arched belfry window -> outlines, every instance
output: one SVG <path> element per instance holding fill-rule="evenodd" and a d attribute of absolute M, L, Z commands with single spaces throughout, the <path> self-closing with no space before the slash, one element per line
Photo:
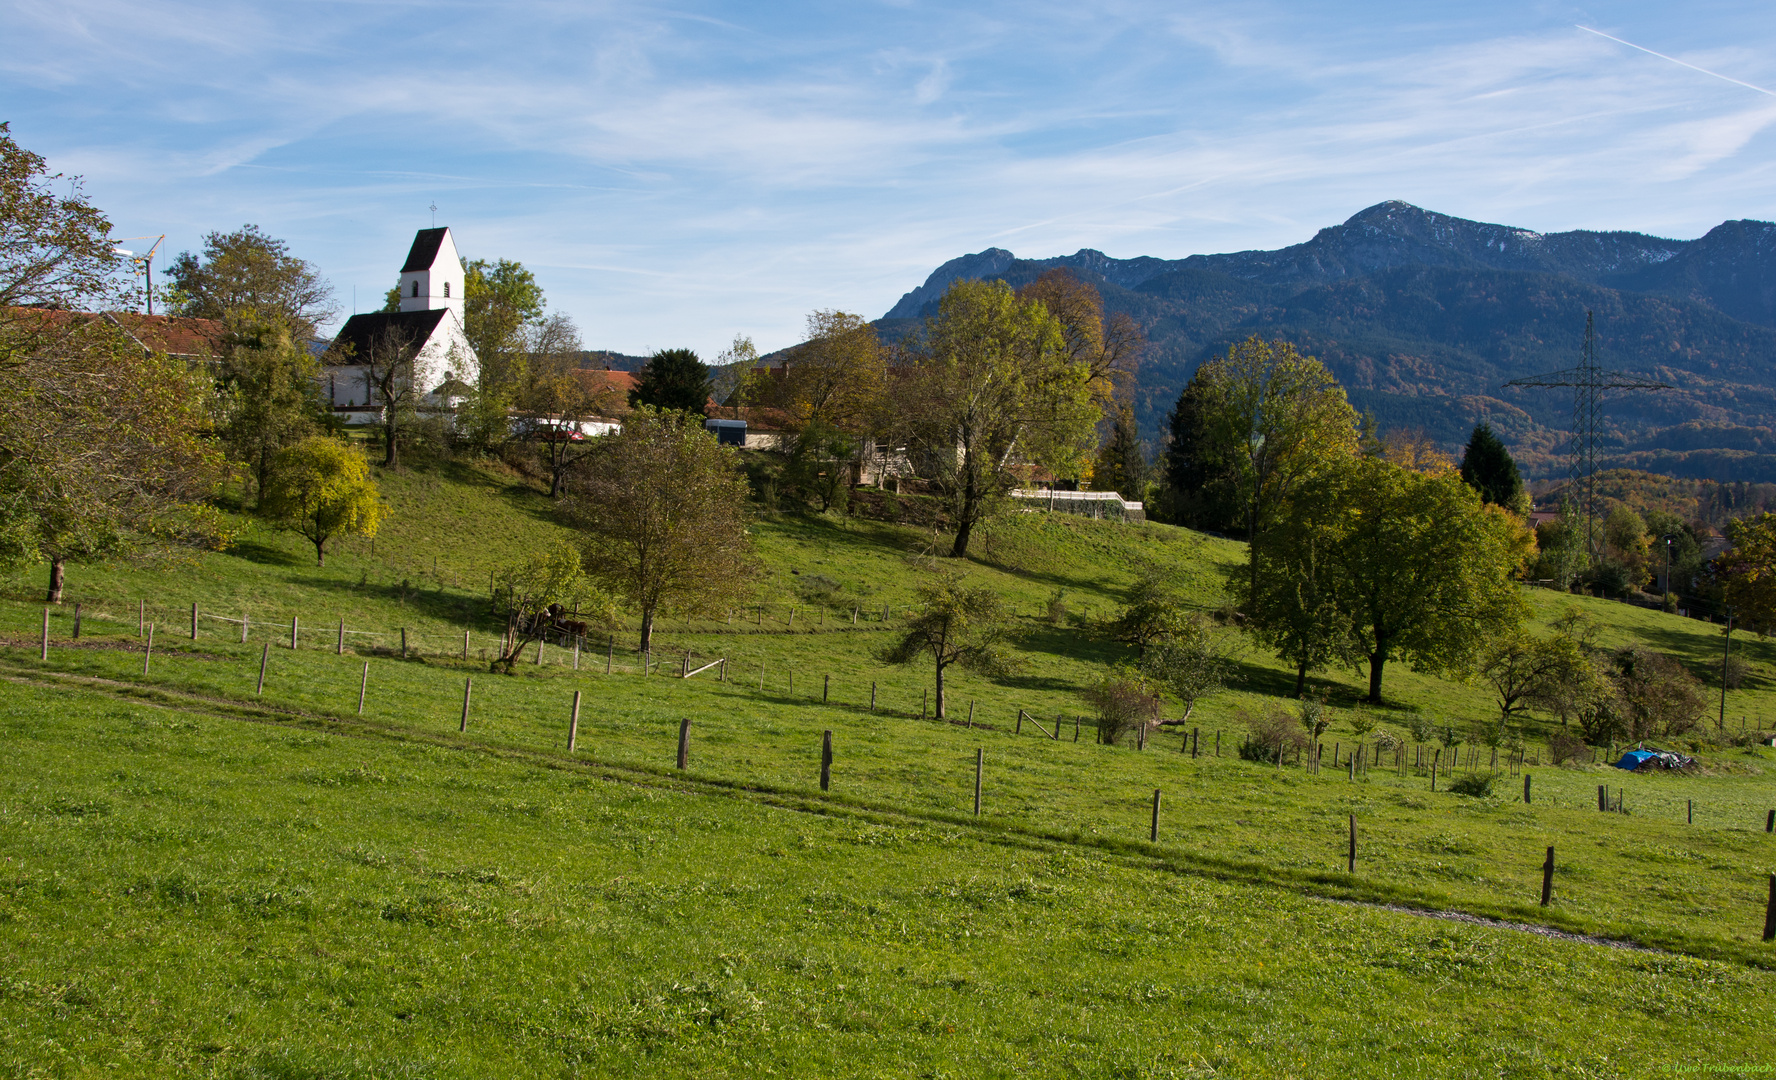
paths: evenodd
<path fill-rule="evenodd" d="M 447 281 L 443 283 L 443 298 L 450 298 L 450 283 Z"/>
<path fill-rule="evenodd" d="M 419 283 L 416 278 L 412 284 L 411 296 L 416 299 L 419 295 Z"/>

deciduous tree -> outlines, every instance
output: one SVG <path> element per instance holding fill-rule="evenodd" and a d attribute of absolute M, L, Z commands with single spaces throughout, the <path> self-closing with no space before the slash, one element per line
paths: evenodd
<path fill-rule="evenodd" d="M 362 453 L 334 438 L 315 435 L 279 452 L 261 507 L 267 515 L 280 520 L 315 546 L 318 566 L 324 565 L 325 545 L 336 536 L 355 534 L 373 538 L 386 512 Z"/>
<path fill-rule="evenodd" d="M 568 603 L 590 591 L 580 551 L 571 543 L 559 539 L 553 543 L 541 546 L 503 564 L 493 572 L 490 584 L 493 601 L 507 616 L 508 629 L 499 656 L 491 663 L 491 670 L 509 674 L 526 647 L 537 640 L 547 630 L 550 608 Z"/>
<path fill-rule="evenodd" d="M 60 342 L 80 335 L 84 325 L 80 320 L 42 318 L 43 310 L 79 311 L 121 306 L 122 296 L 116 276 L 121 266 L 105 216 L 86 199 L 80 180 L 49 172 L 44 158 L 17 145 L 7 123 L 0 122 L 0 370 L 55 351 Z M 65 184 L 66 194 L 57 194 L 57 183 Z"/>
<path fill-rule="evenodd" d="M 256 225 L 248 224 L 231 233 L 211 232 L 205 236 L 202 256 L 183 251 L 169 266 L 168 275 L 178 294 L 180 314 L 223 322 L 233 329 L 270 327 L 300 342 L 317 337 L 319 325 L 333 315 L 332 289 L 311 264 L 289 253 L 288 244 L 268 235 Z"/>
<path fill-rule="evenodd" d="M 733 601 L 757 570 L 746 521 L 747 484 L 732 448 L 721 446 L 694 414 L 657 411 L 644 406 L 629 416 L 621 432 L 598 439 L 595 450 L 569 477 L 561 507 L 565 519 L 581 532 L 588 575 L 631 603 L 641 614 L 640 648 L 649 649 L 656 616 L 664 609 L 688 610 L 701 605 Z"/>
<path fill-rule="evenodd" d="M 299 347 L 281 326 L 260 327 L 257 334 L 236 336 L 231 340 L 217 366 L 218 406 L 216 433 L 231 460 L 245 465 L 261 497 L 269 480 L 277 452 L 323 429 L 327 416 L 318 378 L 318 363 L 307 349 Z"/>
<path fill-rule="evenodd" d="M 1282 539 L 1268 549 L 1277 560 L 1311 549 L 1321 561 L 1314 571 L 1325 612 L 1335 615 L 1370 666 L 1368 701 L 1381 704 L 1385 666 L 1392 659 L 1408 659 L 1418 670 L 1439 671 L 1460 667 L 1497 637 L 1520 626 L 1527 611 L 1513 578 L 1527 555 L 1527 534 L 1507 513 L 1481 505 L 1479 495 L 1453 475 L 1425 476 L 1374 458 L 1350 457 L 1311 477 L 1296 492 L 1277 530 Z M 1271 571 L 1261 562 L 1260 575 Z"/>
<path fill-rule="evenodd" d="M 956 281 L 940 300 L 940 309 L 894 389 L 899 428 L 918 461 L 946 497 L 956 529 L 951 556 L 965 557 L 973 530 L 986 515 L 995 498 L 1007 491 L 1021 466 L 1043 466 L 1057 476 L 1080 476 L 1095 442 L 1095 425 L 1100 414 L 1092 396 L 1090 364 L 1073 358 L 1060 322 L 1040 301 L 1019 301 L 1005 282 Z"/>
<path fill-rule="evenodd" d="M 1232 674 L 1238 649 L 1236 636 L 1232 632 L 1217 631 L 1206 616 L 1194 612 L 1169 636 L 1152 644 L 1141 658 L 1141 669 L 1155 685 L 1176 699 L 1184 709 L 1180 718 L 1164 723 L 1178 725 L 1188 722 L 1198 702 L 1223 690 Z"/>
<path fill-rule="evenodd" d="M 1742 623 L 1766 632 L 1776 625 L 1776 514 L 1766 513 L 1756 517 L 1731 521 L 1726 528 L 1726 536 L 1730 547 L 1714 560 L 1715 573 L 1723 588 L 1724 595 Z"/>
<path fill-rule="evenodd" d="M 0 124 L 0 562 L 11 568 L 45 559 L 50 563 L 49 601 L 61 602 L 68 560 L 119 554 L 145 554 L 179 542 L 218 544 L 227 535 L 208 500 L 225 474 L 223 458 L 206 436 L 213 412 L 213 383 L 182 361 L 146 351 L 106 319 L 77 313 L 122 299 L 112 276 L 118 267 L 107 220 L 81 193 L 79 182 L 49 173 L 42 158 L 16 145 L 6 124 Z M 56 182 L 67 180 L 67 194 L 56 194 Z"/>
<path fill-rule="evenodd" d="M 899 641 L 882 653 L 883 661 L 902 665 L 929 656 L 934 665 L 936 718 L 946 717 L 946 670 L 954 666 L 984 674 L 1000 674 L 1013 669 L 1008 610 L 999 596 L 987 587 L 971 587 L 959 573 L 938 568 L 932 578 L 919 586 L 917 607 Z"/>

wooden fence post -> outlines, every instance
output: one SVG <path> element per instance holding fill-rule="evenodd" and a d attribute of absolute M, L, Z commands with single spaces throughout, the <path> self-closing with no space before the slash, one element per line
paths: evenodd
<path fill-rule="evenodd" d="M 571 754 L 576 751 L 577 741 L 577 730 L 581 701 L 581 690 L 574 691 L 567 742 L 567 752 Z"/>
<path fill-rule="evenodd" d="M 1191 756 L 1194 761 L 1199 755 L 1200 733 L 1200 727 L 1193 727 L 1191 739 Z"/>
<path fill-rule="evenodd" d="M 199 611 L 197 602 L 193 602 L 191 606 L 191 616 L 190 639 L 196 641 L 198 634 L 198 627 Z"/>
<path fill-rule="evenodd" d="M 367 688 L 367 683 L 369 668 L 369 662 L 365 660 L 361 678 L 360 691 L 357 704 L 357 714 L 361 716 L 364 710 L 365 699 Z"/>
<path fill-rule="evenodd" d="M 691 724 L 690 718 L 681 719 L 677 751 L 676 768 L 682 771 L 688 768 L 688 734 Z"/>
<path fill-rule="evenodd" d="M 982 776 L 984 749 L 977 747 L 976 764 L 974 786 L 974 815 L 978 817 L 981 811 Z"/>
<path fill-rule="evenodd" d="M 1769 890 L 1769 896 L 1766 908 L 1766 914 L 1762 940 L 1768 942 L 1776 939 L 1776 872 L 1770 875 Z"/>
<path fill-rule="evenodd" d="M 1075 732 L 1073 741 L 1076 743 L 1079 741 L 1080 733 L 1081 717 L 1076 714 L 1075 721 Z"/>
<path fill-rule="evenodd" d="M 1555 858 L 1555 850 L 1553 846 L 1549 846 L 1546 850 L 1545 861 L 1543 867 L 1542 886 L 1540 904 L 1545 907 L 1550 905 L 1551 900 Z"/>
<path fill-rule="evenodd" d="M 343 655 L 343 648 L 345 640 L 345 631 L 343 618 L 341 617 L 338 623 L 336 651 L 336 655 Z"/>
<path fill-rule="evenodd" d="M 873 714 L 876 710 L 877 694 L 877 683 L 872 680 L 871 689 L 871 694 L 869 711 Z"/>
<path fill-rule="evenodd" d="M 147 676 L 152 651 L 153 639 L 154 625 L 151 621 L 147 627 L 145 652 L 144 654 L 143 675 Z M 263 682 L 263 674 L 260 681 Z"/>
<path fill-rule="evenodd" d="M 823 683 L 823 691 L 822 700 L 823 704 L 828 704 L 830 696 L 830 674 L 824 676 Z"/>
<path fill-rule="evenodd" d="M 1434 756 L 1430 769 L 1430 790 L 1436 792 L 1437 769 L 1438 760 Z"/>
<path fill-rule="evenodd" d="M 290 642 L 290 649 L 295 650 L 298 646 L 298 633 L 299 617 L 293 614 L 291 623 Z"/>
<path fill-rule="evenodd" d="M 462 659 L 465 663 L 468 659 L 470 632 L 465 629 L 463 637 Z"/>
<path fill-rule="evenodd" d="M 472 675 L 465 678 L 465 686 L 459 732 L 466 733 L 472 692 Z"/>
<path fill-rule="evenodd" d="M 967 728 L 972 730 L 972 719 L 974 712 L 975 703 L 972 699 L 969 704 L 969 708 L 967 720 Z"/>
<path fill-rule="evenodd" d="M 922 689 L 921 712 L 921 720 L 928 718 L 929 704 L 929 688 Z"/>
<path fill-rule="evenodd" d="M 1773 809 L 1768 812 L 1766 824 L 1766 833 L 1776 832 L 1776 809 Z"/>
<path fill-rule="evenodd" d="M 50 612 L 49 607 L 45 607 L 42 614 L 41 635 L 40 661 L 46 662 L 49 654 L 49 634 Z"/>
<path fill-rule="evenodd" d="M 1693 824 L 1693 799 L 1686 799 L 1686 824 Z"/>
<path fill-rule="evenodd" d="M 1525 773 L 1523 777 L 1523 802 L 1527 804 L 1531 803 L 1531 774 Z"/>
<path fill-rule="evenodd" d="M 82 621 L 82 606 L 81 602 L 76 602 L 74 606 L 74 614 L 72 638 L 77 641 L 81 635 Z"/>
<path fill-rule="evenodd" d="M 830 775 L 833 758 L 832 745 L 832 733 L 830 729 L 824 731 L 821 757 L 820 780 L 820 787 L 823 792 L 830 790 Z"/>
<path fill-rule="evenodd" d="M 1354 874 L 1357 848 L 1357 831 L 1355 814 L 1350 814 L 1349 819 L 1349 839 L 1347 865 L 1347 873 Z"/>
<path fill-rule="evenodd" d="M 249 627 L 249 614 L 243 611 L 241 620 L 240 643 L 245 645 L 248 641 Z"/>
<path fill-rule="evenodd" d="M 262 696 L 268 667 L 270 642 L 264 644 L 262 651 L 262 657 L 256 689 L 256 696 Z"/>
<path fill-rule="evenodd" d="M 1161 805 L 1161 789 L 1154 789 L 1153 795 L 1150 831 L 1150 842 L 1157 842 L 1159 820 Z"/>
<path fill-rule="evenodd" d="M 1599 785 L 1597 789 L 1597 794 L 1598 810 L 1601 812 L 1607 811 L 1607 785 Z"/>
<path fill-rule="evenodd" d="M 1215 740 L 1215 756 L 1217 757 L 1221 756 L 1220 751 L 1221 732 L 1217 729 Z"/>
<path fill-rule="evenodd" d="M 573 644 L 573 670 L 577 672 L 580 668 L 580 658 L 581 644 L 580 635 L 575 634 Z"/>
<path fill-rule="evenodd" d="M 138 638 L 144 636 L 146 624 L 145 615 L 145 599 L 139 599 L 138 604 Z"/>

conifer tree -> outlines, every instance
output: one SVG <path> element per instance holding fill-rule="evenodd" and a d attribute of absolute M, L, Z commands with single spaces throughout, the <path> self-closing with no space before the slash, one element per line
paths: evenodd
<path fill-rule="evenodd" d="M 703 414 L 707 406 L 710 388 L 710 370 L 691 349 L 669 349 L 655 352 L 639 374 L 636 389 L 630 392 L 630 405 L 647 406 L 659 410 Z"/>
<path fill-rule="evenodd" d="M 1517 510 L 1526 509 L 1524 485 L 1520 472 L 1510 454 L 1487 423 L 1482 422 L 1473 431 L 1466 447 L 1460 469 L 1462 480 L 1480 492 L 1483 502 Z"/>

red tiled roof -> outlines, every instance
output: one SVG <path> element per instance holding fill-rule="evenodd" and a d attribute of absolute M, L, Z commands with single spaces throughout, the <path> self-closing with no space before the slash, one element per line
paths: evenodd
<path fill-rule="evenodd" d="M 184 357 L 207 358 L 214 354 L 224 333 L 223 323 L 214 320 L 166 315 L 149 315 L 133 312 L 76 312 L 48 309 L 20 308 L 11 310 L 14 315 L 30 313 L 49 323 L 65 324 L 79 320 L 102 319 L 121 330 L 144 349 Z"/>

